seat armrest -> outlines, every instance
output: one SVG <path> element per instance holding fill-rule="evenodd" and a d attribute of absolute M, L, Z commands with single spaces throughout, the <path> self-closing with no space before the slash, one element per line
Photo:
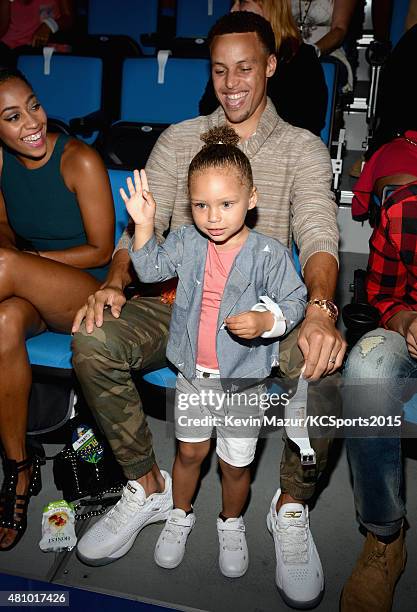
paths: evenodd
<path fill-rule="evenodd" d="M 85 116 L 71 119 L 69 123 L 70 130 L 74 133 L 86 137 L 91 136 L 96 131 L 102 131 L 107 128 L 110 122 L 104 112 L 100 110 L 91 113 Z"/>

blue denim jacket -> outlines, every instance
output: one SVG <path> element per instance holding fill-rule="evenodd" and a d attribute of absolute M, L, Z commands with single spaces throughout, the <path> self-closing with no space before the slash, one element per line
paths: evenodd
<path fill-rule="evenodd" d="M 279 305 L 286 319 L 287 333 L 301 321 L 304 315 L 307 292 L 305 286 L 296 272 L 288 250 L 278 241 L 252 230 L 233 263 L 225 287 L 218 315 L 216 347 L 220 373 L 223 379 L 262 379 L 269 375 L 273 365 L 278 365 L 279 345 L 276 338 L 244 340 L 230 333 L 224 325 L 224 320 L 229 316 L 248 311 L 259 301 L 260 296 L 267 296 Z M 198 335 L 208 241 L 192 224 L 171 232 L 163 244 L 159 246 L 154 235 L 141 249 L 134 251 L 130 248 L 130 255 L 135 269 L 141 281 L 150 283 L 163 281 L 176 276 L 179 280 L 171 321 L 167 352 L 167 357 L 187 379 L 191 379 L 195 376 Z"/>

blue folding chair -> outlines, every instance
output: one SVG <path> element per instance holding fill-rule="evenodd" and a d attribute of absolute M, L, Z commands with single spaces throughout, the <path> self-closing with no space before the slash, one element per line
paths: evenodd
<path fill-rule="evenodd" d="M 338 135 L 337 142 L 333 143 L 333 133 L 338 87 L 339 68 L 337 60 L 330 58 L 326 58 L 321 60 L 323 71 L 328 92 L 328 100 L 325 119 L 325 124 L 321 132 L 320 137 L 331 152 L 333 144 L 337 144 L 335 157 L 332 158 L 333 180 L 333 191 L 338 194 L 340 180 L 342 172 L 342 151 L 344 143 L 344 136 L 345 130 L 341 129 Z"/>
<path fill-rule="evenodd" d="M 54 375 L 66 376 L 72 374 L 72 360 L 71 341 L 72 339 L 70 335 L 47 331 L 27 340 L 26 345 L 31 365 L 35 367 L 37 371 Z M 115 244 L 118 241 L 128 221 L 128 215 L 124 204 L 120 196 L 119 191 L 120 187 L 125 186 L 127 173 L 123 170 L 109 170 L 109 175 L 115 208 Z"/>
<path fill-rule="evenodd" d="M 330 59 L 322 59 L 321 63 L 324 74 L 326 84 L 328 91 L 328 101 L 325 119 L 325 124 L 321 132 L 320 137 L 327 147 L 330 147 L 336 102 L 337 88 L 338 66 L 336 62 Z"/>
<path fill-rule="evenodd" d="M 100 111 L 102 106 L 102 62 L 99 58 L 52 54 L 49 70 L 43 56 L 35 55 L 21 55 L 18 59 L 17 66 L 28 79 L 46 112 L 50 120 L 67 133 L 76 132 L 79 137 L 90 144 L 97 139 L 98 131 L 83 136 L 75 127 L 75 121 Z"/>
<path fill-rule="evenodd" d="M 205 38 L 213 24 L 221 17 L 230 11 L 230 0 L 177 0 L 176 36 L 183 38 Z"/>
<path fill-rule="evenodd" d="M 148 58 L 128 59 L 124 61 L 121 97 L 121 108 L 120 121 L 113 124 L 106 133 L 100 151 L 107 165 L 121 166 L 128 168 L 143 167 L 159 135 L 170 124 L 198 116 L 198 103 L 203 93 L 209 76 L 210 64 L 208 59 L 176 59 L 169 56 L 164 67 L 160 52 L 159 58 Z"/>
<path fill-rule="evenodd" d="M 393 47 L 395 46 L 405 32 L 405 21 L 407 14 L 408 10 L 409 0 L 396 0 L 393 3 L 391 24 L 390 33 L 390 39 Z"/>
<path fill-rule="evenodd" d="M 169 57 L 166 64 L 163 77 L 157 78 L 161 75 L 157 59 L 151 58 L 128 59 L 124 62 L 121 100 L 121 120 L 128 121 L 168 124 L 174 123 L 198 116 L 198 103 L 204 91 L 210 72 L 210 61 L 203 59 L 178 59 Z"/>
<path fill-rule="evenodd" d="M 116 35 L 123 35 L 128 36 L 138 43 L 141 47 L 142 51 L 145 55 L 153 55 L 155 49 L 142 46 L 140 42 L 140 38 L 142 34 L 150 34 L 156 32 L 157 28 L 158 8 L 158 0 L 119 0 L 115 1 L 101 0 L 89 0 L 88 7 L 88 34 L 109 36 Z"/>

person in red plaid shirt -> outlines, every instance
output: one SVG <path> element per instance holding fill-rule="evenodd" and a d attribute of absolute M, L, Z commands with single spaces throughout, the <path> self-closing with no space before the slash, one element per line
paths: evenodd
<path fill-rule="evenodd" d="M 414 396 L 413 379 L 417 377 L 417 161 L 406 155 L 404 168 L 396 155 L 391 165 L 395 170 L 385 172 L 382 178 L 374 164 L 374 190 L 381 192 L 381 184 L 414 180 L 397 189 L 382 205 L 379 220 L 371 237 L 366 286 L 369 303 L 379 310 L 381 327 L 363 336 L 351 351 L 345 369 L 346 392 L 344 396 L 344 415 L 349 416 L 376 417 L 378 426 L 391 420 L 401 423 L 404 402 Z M 395 585 L 405 566 L 406 552 L 404 538 L 405 505 L 403 495 L 403 472 L 401 442 L 398 428 L 381 437 L 381 429 L 374 429 L 361 431 L 361 437 L 349 437 L 346 441 L 348 456 L 352 472 L 355 504 L 359 521 L 367 531 L 365 546 L 352 573 L 343 590 L 341 602 L 341 612 L 363 612 L 371 610 L 386 612 L 391 611 Z M 402 146 L 398 137 L 384 149 L 387 156 L 392 147 L 403 146 L 402 154 L 411 147 L 417 148 L 417 142 L 410 141 L 410 134 L 405 132 Z M 365 190 L 357 191 L 358 183 L 354 189 L 356 197 L 362 197 Z"/>

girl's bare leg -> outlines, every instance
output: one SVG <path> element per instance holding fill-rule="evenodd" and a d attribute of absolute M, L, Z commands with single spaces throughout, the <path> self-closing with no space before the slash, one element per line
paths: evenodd
<path fill-rule="evenodd" d="M 179 508 L 187 512 L 191 509 L 191 505 L 196 489 L 200 473 L 201 464 L 208 453 L 210 449 L 210 440 L 206 441 L 193 443 L 183 442 L 179 442 L 179 445 L 173 468 L 173 500 L 175 508 Z"/>
<path fill-rule="evenodd" d="M 250 471 L 249 467 L 235 467 L 225 462 L 219 458 L 219 462 L 222 474 L 222 500 L 223 504 L 222 511 L 222 515 L 226 518 L 236 518 L 240 516 L 249 494 L 250 484 Z"/>

